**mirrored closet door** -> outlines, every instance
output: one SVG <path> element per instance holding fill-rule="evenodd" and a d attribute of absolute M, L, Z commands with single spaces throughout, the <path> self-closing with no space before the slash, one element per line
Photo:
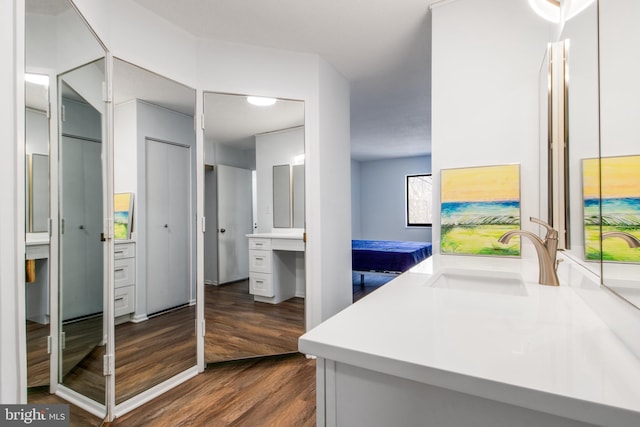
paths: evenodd
<path fill-rule="evenodd" d="M 103 316 L 103 274 L 104 250 L 100 235 L 104 216 L 105 196 L 103 189 L 105 127 L 104 123 L 105 105 L 102 96 L 105 79 L 105 49 L 70 1 L 64 0 L 25 0 L 26 138 L 26 255 L 27 281 L 25 285 L 27 322 L 27 383 L 30 388 L 49 385 L 49 391 L 64 394 L 66 389 L 85 401 L 97 413 L 105 413 L 105 379 L 102 373 L 102 356 L 105 352 L 105 326 Z"/>
<path fill-rule="evenodd" d="M 195 158 L 196 154 L 194 122 L 195 108 L 195 90 L 122 60 L 113 58 L 114 132 L 115 312 L 115 403 L 119 404 L 187 370 L 196 366 L 195 208 Z"/>
<path fill-rule="evenodd" d="M 304 105 L 302 101 L 262 98 L 213 92 L 204 94 L 205 193 L 205 214 L 207 225 L 204 240 L 205 318 L 205 362 L 210 363 L 297 352 L 297 338 L 304 333 L 305 260 L 304 227 Z"/>

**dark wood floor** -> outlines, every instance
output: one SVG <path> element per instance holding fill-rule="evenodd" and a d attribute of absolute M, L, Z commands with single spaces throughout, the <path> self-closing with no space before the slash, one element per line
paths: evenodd
<path fill-rule="evenodd" d="M 372 273 L 364 273 L 364 287 L 361 286 L 361 282 L 360 273 L 353 272 L 352 275 L 353 303 L 378 289 L 385 284 L 392 280 L 397 276 L 393 275 Z"/>
<path fill-rule="evenodd" d="M 255 426 L 302 427 L 315 425 L 315 361 L 306 359 L 302 354 L 294 357 L 233 362 L 214 365 L 201 374 L 135 410 L 114 421 L 111 425 L 132 427 L 141 426 Z"/>
<path fill-rule="evenodd" d="M 36 387 L 28 390 L 28 402 L 35 404 L 69 404 L 70 410 L 70 427 L 98 427 L 102 425 L 103 419 L 96 417 L 74 405 L 55 395 L 49 394 L 49 386 L 43 387 Z"/>
<path fill-rule="evenodd" d="M 48 347 L 47 338 L 49 334 L 50 326 L 30 321 L 26 321 L 27 341 L 27 370 L 28 374 L 27 383 L 28 387 L 36 387 L 49 385 L 50 367 L 50 358 L 48 352 Z"/>
<path fill-rule="evenodd" d="M 292 298 L 277 304 L 271 304 L 254 301 L 253 295 L 249 294 L 249 284 L 247 280 L 217 286 L 211 285 L 205 286 L 205 316 L 206 324 L 205 347 L 205 361 L 209 363 L 293 352 L 297 352 L 297 340 L 304 332 L 304 298 Z"/>
<path fill-rule="evenodd" d="M 315 361 L 296 355 L 282 358 L 251 359 L 210 365 L 205 372 L 115 421 L 112 425 L 131 426 L 268 426 L 315 426 Z M 278 330 L 279 326 L 271 324 L 264 309 L 271 309 L 272 305 L 247 301 L 248 284 L 240 282 L 231 286 L 206 286 L 206 296 L 207 336 L 206 341 L 215 337 L 229 339 L 239 349 L 252 333 L 264 336 L 259 327 Z M 139 365 L 144 358 L 136 357 L 142 352 L 146 355 L 153 353 L 147 349 L 150 344 L 155 351 L 164 347 L 171 351 L 178 349 L 182 352 L 186 344 L 169 345 L 154 332 L 154 324 L 148 321 L 137 324 L 125 324 L 130 328 L 117 327 L 116 338 L 125 353 L 116 357 L 116 378 L 120 377 L 123 382 L 116 381 L 116 387 L 122 387 L 118 393 L 125 396 L 127 388 L 145 382 L 138 375 L 148 375 L 157 372 L 157 364 L 152 368 Z M 360 275 L 354 273 L 352 286 L 355 301 L 376 290 L 393 278 L 392 276 L 366 274 L 364 290 L 360 286 Z M 71 404 L 71 426 L 100 426 L 101 421 Z M 302 331 L 304 326 L 303 316 L 297 317 L 303 310 L 303 299 L 294 299 L 281 317 L 289 323 L 299 322 Z M 29 391 L 29 401 L 35 403 L 67 403 L 58 397 L 48 394 L 48 387 Z M 162 319 L 161 315 L 155 320 L 177 325 L 180 316 L 193 323 L 192 307 Z M 229 354 L 247 354 L 215 350 L 219 342 L 208 348 L 217 357 L 236 357 Z M 237 334 L 237 329 L 243 329 L 245 338 L 238 340 L 228 338 Z M 295 331 L 295 341 L 289 341 L 293 352 L 297 347 L 297 338 L 302 332 Z M 259 319 L 251 326 L 243 324 L 245 317 Z M 237 310 L 238 306 L 250 307 L 248 311 Z M 275 335 L 278 342 L 290 340 Z M 192 328 L 178 328 L 173 334 Z M 127 367 L 132 369 L 131 374 L 126 374 Z M 145 327 L 146 331 L 133 331 Z M 147 341 L 142 346 L 140 340 Z"/>

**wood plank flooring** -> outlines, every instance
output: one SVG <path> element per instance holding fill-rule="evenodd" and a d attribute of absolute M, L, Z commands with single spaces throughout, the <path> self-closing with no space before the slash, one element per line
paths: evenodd
<path fill-rule="evenodd" d="M 145 426 L 255 426 L 302 427 L 315 425 L 315 360 L 309 360 L 300 354 L 293 357 L 222 363 L 211 367 L 201 374 L 135 410 L 114 421 L 111 425 L 128 427 Z"/>
<path fill-rule="evenodd" d="M 28 389 L 28 402 L 36 404 L 69 404 L 70 424 L 69 422 L 70 427 L 98 427 L 102 425 L 103 419 L 96 417 L 74 405 L 55 395 L 49 394 L 49 390 L 48 385 L 44 387 L 39 387 Z"/>
<path fill-rule="evenodd" d="M 360 281 L 360 273 L 352 272 L 352 279 L 353 301 L 354 303 L 365 296 L 378 289 L 385 284 L 397 277 L 395 276 L 383 274 L 369 273 L 365 273 L 365 286 L 361 288 Z"/>
<path fill-rule="evenodd" d="M 151 318 L 146 321 L 138 323 L 127 322 L 116 326 L 116 332 L 115 341 L 116 345 L 115 364 L 116 392 L 116 403 L 120 403 L 149 388 L 160 383 L 197 364 L 195 318 L 195 306 L 186 306 Z"/>
<path fill-rule="evenodd" d="M 36 387 L 49 385 L 50 367 L 50 358 L 48 352 L 47 338 L 49 334 L 50 326 L 27 320 L 26 324 L 27 342 L 27 370 L 28 374 L 27 383 L 27 387 Z"/>
<path fill-rule="evenodd" d="M 297 339 L 305 332 L 304 307 L 304 298 L 293 298 L 278 304 L 255 302 L 249 291 L 248 279 L 218 286 L 210 285 L 205 286 L 205 314 L 206 324 L 205 347 L 205 361 L 209 363 L 293 352 L 297 352 Z"/>

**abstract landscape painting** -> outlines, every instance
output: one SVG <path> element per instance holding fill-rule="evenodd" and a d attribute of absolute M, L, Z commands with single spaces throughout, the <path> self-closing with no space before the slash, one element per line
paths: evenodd
<path fill-rule="evenodd" d="M 622 156 L 618 157 L 605 157 L 601 159 L 583 159 L 584 216 L 585 226 L 585 256 L 587 260 L 600 260 L 600 222 L 602 226 L 602 233 L 613 232 L 622 232 L 640 239 L 640 156 Z M 640 248 L 631 248 L 622 238 L 612 237 L 602 240 L 602 261 L 640 263 Z M 601 177 L 599 182 L 594 177 Z M 599 196 L 601 190 L 601 207 Z"/>
<path fill-rule="evenodd" d="M 502 256 L 520 256 L 520 240 L 518 236 L 512 238 L 507 246 L 498 242 L 499 237 L 508 231 L 520 228 L 520 166 L 516 164 L 512 165 L 491 166 L 441 170 L 441 253 L 446 254 L 460 254 Z"/>
<path fill-rule="evenodd" d="M 127 240 L 131 238 L 131 231 L 133 216 L 133 193 L 116 193 L 114 196 L 114 238 L 117 240 Z"/>

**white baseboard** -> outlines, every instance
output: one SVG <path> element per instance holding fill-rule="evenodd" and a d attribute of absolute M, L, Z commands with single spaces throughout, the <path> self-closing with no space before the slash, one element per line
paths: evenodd
<path fill-rule="evenodd" d="M 131 322 L 136 323 L 140 323 L 148 320 L 148 318 L 146 314 L 136 314 L 131 318 Z"/>

